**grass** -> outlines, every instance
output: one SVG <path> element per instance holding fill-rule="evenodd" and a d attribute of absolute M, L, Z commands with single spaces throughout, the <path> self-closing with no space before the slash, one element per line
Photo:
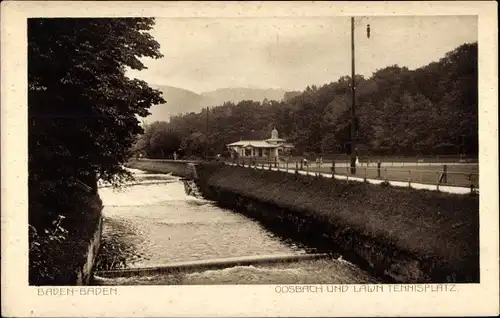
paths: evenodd
<path fill-rule="evenodd" d="M 171 173 L 175 175 L 181 176 L 185 176 L 187 174 L 186 169 L 186 162 L 179 162 L 175 163 L 171 162 L 153 161 L 147 160 L 134 160 L 129 162 L 128 166 L 135 169 L 146 170 L 150 172 L 161 173 Z"/>
<path fill-rule="evenodd" d="M 479 268 L 478 260 L 479 246 L 479 196 L 450 194 L 424 190 L 419 190 L 397 187 L 384 187 L 365 183 L 298 176 L 281 172 L 274 172 L 236 167 L 221 166 L 214 168 L 203 168 L 210 170 L 205 174 L 207 184 L 221 188 L 295 211 L 301 211 L 309 216 L 353 231 L 365 237 L 369 237 L 422 259 L 432 259 L 438 264 L 456 271 L 475 270 Z"/>
<path fill-rule="evenodd" d="M 379 242 L 396 250 L 402 251 L 421 260 L 431 260 L 432 264 L 453 273 L 464 273 L 477 280 L 479 265 L 479 196 L 452 194 L 426 190 L 419 190 L 401 187 L 383 186 L 365 183 L 297 175 L 280 171 L 260 170 L 214 164 L 201 164 L 198 172 L 204 184 L 277 206 L 321 222 L 334 225 L 358 236 Z M 168 172 L 168 168 L 161 168 L 161 163 L 149 163 L 143 162 L 141 168 L 149 171 Z"/>
<path fill-rule="evenodd" d="M 342 165 L 336 164 L 335 171 L 335 175 L 346 175 L 360 178 L 377 179 L 418 183 L 435 185 L 439 182 L 442 185 L 469 187 L 472 183 L 476 189 L 479 187 L 479 168 L 477 164 L 457 165 L 447 165 L 447 179 L 439 181 L 443 170 L 443 165 L 411 165 L 407 163 L 403 165 L 390 163 L 383 164 L 380 170 L 380 176 L 376 164 L 365 165 L 367 164 L 361 164 L 357 166 L 356 175 L 351 175 L 349 167 L 343 162 Z M 325 162 L 319 167 L 315 162 L 311 162 L 307 168 L 298 166 L 299 170 L 307 171 L 312 174 L 317 173 L 321 173 L 332 174 L 332 166 L 331 162 Z M 290 162 L 287 167 L 286 163 L 280 161 L 279 166 L 280 170 L 294 171 L 297 165 L 293 162 Z M 263 163 L 266 169 L 270 163 L 259 162 L 257 166 L 261 167 Z M 249 160 L 247 160 L 245 165 L 249 165 Z"/>

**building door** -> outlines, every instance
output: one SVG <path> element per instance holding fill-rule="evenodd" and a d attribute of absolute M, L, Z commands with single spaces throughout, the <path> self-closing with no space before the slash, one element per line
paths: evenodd
<path fill-rule="evenodd" d="M 261 157 L 263 156 L 263 149 L 262 148 L 258 148 L 258 156 Z"/>

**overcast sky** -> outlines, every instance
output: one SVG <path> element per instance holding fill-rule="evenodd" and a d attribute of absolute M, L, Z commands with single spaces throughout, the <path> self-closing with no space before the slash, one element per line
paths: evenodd
<path fill-rule="evenodd" d="M 320 85 L 336 80 L 341 76 L 350 74 L 350 17 L 309 17 L 302 18 L 158 18 L 154 29 L 151 33 L 160 44 L 164 58 L 157 60 L 145 60 L 148 70 L 128 73 L 133 77 L 141 78 L 152 84 L 168 85 L 188 89 L 198 93 L 229 87 L 282 88 L 286 90 L 302 90 L 308 85 Z M 378 69 L 395 64 L 413 69 L 437 60 L 447 52 L 462 44 L 477 41 L 477 18 L 473 16 L 435 16 L 429 17 L 408 16 L 404 17 L 374 17 L 356 18 L 356 73 L 369 76 Z M 366 25 L 370 23 L 371 37 L 366 39 Z"/>

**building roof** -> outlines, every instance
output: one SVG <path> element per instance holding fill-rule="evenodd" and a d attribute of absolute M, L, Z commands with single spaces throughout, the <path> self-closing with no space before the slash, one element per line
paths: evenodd
<path fill-rule="evenodd" d="M 291 143 L 285 143 L 286 140 L 278 137 L 278 132 L 276 128 L 274 128 L 271 134 L 271 138 L 263 140 L 243 140 L 226 145 L 229 147 L 241 147 L 248 148 L 246 147 L 261 148 L 276 148 L 280 147 L 289 148 L 295 148 Z"/>
<path fill-rule="evenodd" d="M 249 143 L 256 142 L 260 142 L 260 140 L 240 140 L 240 141 L 229 144 L 226 146 L 243 146 Z"/>
<path fill-rule="evenodd" d="M 241 141 L 236 142 L 226 145 L 229 146 L 235 146 L 248 147 L 248 146 L 256 148 L 276 148 L 282 145 L 272 144 L 262 140 L 243 140 Z"/>

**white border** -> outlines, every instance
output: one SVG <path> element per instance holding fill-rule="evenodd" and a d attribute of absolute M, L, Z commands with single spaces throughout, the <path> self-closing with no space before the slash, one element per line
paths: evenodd
<path fill-rule="evenodd" d="M 9 1 L 1 3 L 1 14 L 2 130 L 2 316 L 101 316 L 105 317 L 128 316 L 328 316 L 416 315 L 420 316 L 439 315 L 494 315 L 499 313 L 498 290 L 498 132 L 498 80 L 497 5 L 494 1 L 445 2 L 190 2 L 78 2 Z M 480 110 L 479 114 L 480 136 L 480 164 L 481 284 L 457 286 L 458 293 L 353 293 L 323 293 L 277 294 L 272 286 L 144 286 L 118 288 L 119 296 L 37 296 L 37 289 L 27 285 L 27 179 L 26 104 L 27 96 L 26 17 L 88 17 L 92 16 L 111 17 L 135 16 L 174 17 L 221 17 L 330 16 L 334 15 L 478 15 Z"/>

